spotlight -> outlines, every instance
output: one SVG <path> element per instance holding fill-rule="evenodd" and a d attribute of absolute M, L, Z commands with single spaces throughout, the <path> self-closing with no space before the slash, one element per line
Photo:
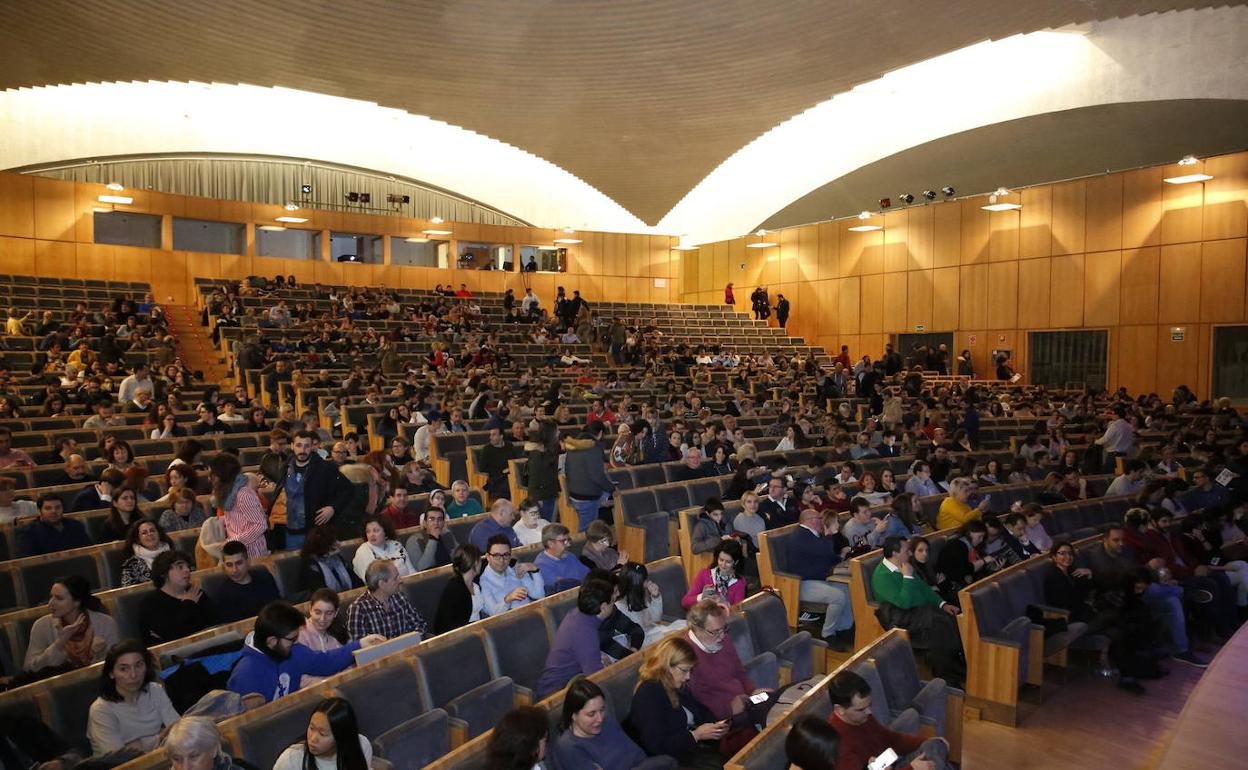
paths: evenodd
<path fill-rule="evenodd" d="M 898 196 L 900 201 L 907 205 L 911 204 L 915 199 L 915 195 L 908 193 L 903 193 Z"/>
<path fill-rule="evenodd" d="M 930 201 L 935 199 L 937 193 L 933 190 L 924 190 L 922 193 L 923 198 Z"/>
<path fill-rule="evenodd" d="M 106 185 L 107 189 L 120 192 L 124 190 L 124 186 L 119 183 L 113 182 Z"/>
<path fill-rule="evenodd" d="M 947 198 L 954 196 L 956 191 L 952 186 L 946 186 L 941 189 L 941 193 Z"/>
<path fill-rule="evenodd" d="M 287 203 L 284 208 L 288 211 L 295 211 L 299 209 L 297 205 L 293 203 Z"/>
<path fill-rule="evenodd" d="M 348 192 L 345 196 L 347 200 L 353 203 L 359 202 L 360 198 L 360 194 L 357 192 Z"/>
<path fill-rule="evenodd" d="M 411 199 L 410 195 L 401 195 L 401 202 L 406 205 L 411 203 Z"/>
<path fill-rule="evenodd" d="M 884 209 L 891 207 L 891 198 L 880 198 L 878 204 L 879 202 L 879 208 Z"/>
<path fill-rule="evenodd" d="M 1178 161 L 1178 165 L 1182 165 L 1184 166 L 1197 164 L 1200 161 L 1192 155 L 1188 155 Z"/>
<path fill-rule="evenodd" d="M 439 216 L 433 216 L 429 221 L 433 224 L 440 224 L 444 222 L 444 219 Z"/>
<path fill-rule="evenodd" d="M 362 193 L 358 196 L 361 203 L 371 203 L 371 194 L 367 193 Z"/>
<path fill-rule="evenodd" d="M 308 195 L 312 194 L 313 190 L 313 185 L 304 183 L 306 184 L 301 184 L 300 188 L 301 194 Z"/>
<path fill-rule="evenodd" d="M 768 232 L 764 229 L 760 229 L 754 233 L 756 234 L 754 235 L 761 237 L 766 235 L 767 233 Z"/>

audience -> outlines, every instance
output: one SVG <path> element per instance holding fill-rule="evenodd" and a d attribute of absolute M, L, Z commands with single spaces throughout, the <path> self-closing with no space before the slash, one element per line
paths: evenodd
<path fill-rule="evenodd" d="M 340 545 L 333 529 L 328 526 L 318 526 L 310 529 L 300 549 L 300 565 L 299 588 L 301 592 L 311 592 L 321 588 L 328 588 L 335 592 L 343 592 L 363 585 L 362 579 L 358 576 L 342 554 Z"/>
<path fill-rule="evenodd" d="M 150 580 L 152 562 L 158 555 L 173 549 L 173 542 L 156 522 L 144 519 L 133 521 L 125 535 L 123 551 L 132 554 L 121 563 L 121 586 L 142 585 Z"/>
<path fill-rule="evenodd" d="M 535 706 L 522 706 L 505 714 L 491 732 L 486 753 L 486 766 L 492 770 L 531 770 L 544 767 L 543 761 L 546 757 L 549 726 L 545 710 Z"/>
<path fill-rule="evenodd" d="M 453 531 L 448 528 L 448 516 L 442 508 L 430 507 L 422 516 L 422 529 L 408 537 L 406 544 L 410 562 L 414 571 L 421 571 L 450 564 L 453 552 L 459 546 Z"/>
<path fill-rule="evenodd" d="M 261 501 L 257 493 L 260 478 L 252 474 L 243 473 L 238 458 L 225 452 L 214 455 L 209 464 L 213 493 L 217 506 L 223 511 L 222 518 L 227 539 L 242 542 L 252 557 L 265 556 L 269 553 L 265 535 L 268 528 L 268 521 Z"/>
<path fill-rule="evenodd" d="M 416 570 L 413 565 L 405 548 L 397 539 L 396 533 L 387 519 L 377 516 L 369 516 L 365 521 L 363 529 L 364 540 L 358 548 L 352 562 L 354 571 L 361 579 L 365 579 L 366 570 L 377 560 L 384 560 L 393 563 L 400 576 L 414 574 Z"/>
<path fill-rule="evenodd" d="M 534 563 L 539 570 L 548 592 L 553 594 L 581 584 L 591 569 L 570 551 L 572 541 L 569 529 L 561 524 L 547 524 L 542 530 L 542 539 L 543 551 L 537 555 Z"/>
<path fill-rule="evenodd" d="M 89 546 L 93 544 L 84 524 L 76 519 L 68 519 L 64 517 L 64 508 L 61 498 L 51 494 L 44 494 L 37 499 L 38 519 L 22 526 L 17 531 L 17 552 L 19 557 L 24 557 L 40 555 Z"/>
<path fill-rule="evenodd" d="M 711 564 L 698 572 L 682 600 L 682 606 L 687 610 L 700 600 L 712 600 L 722 603 L 726 606 L 733 606 L 745 600 L 746 588 L 746 580 L 740 573 L 740 568 L 745 561 L 740 544 L 733 539 L 721 540 L 714 548 L 711 554 Z"/>
<path fill-rule="evenodd" d="M 139 623 L 143 640 L 151 647 L 195 633 L 218 623 L 218 614 L 213 601 L 197 586 L 193 585 L 191 575 L 192 557 L 177 550 L 160 553 L 152 562 L 151 579 L 156 590 L 145 595 L 139 605 Z"/>
<path fill-rule="evenodd" d="M 476 581 L 483 568 L 481 551 L 471 543 L 457 548 L 452 556 L 452 574 L 441 594 L 434 622 L 434 634 L 441 634 L 479 620 L 484 606 L 483 594 Z"/>
<path fill-rule="evenodd" d="M 847 584 L 830 580 L 834 568 L 841 560 L 840 547 L 835 535 L 835 516 L 826 522 L 824 516 L 812 507 L 802 511 L 791 547 L 790 559 L 801 581 L 799 592 L 802 601 L 826 605 L 826 615 L 820 635 L 839 651 L 848 648 L 854 622 Z"/>
<path fill-rule="evenodd" d="M 785 739 L 785 755 L 792 767 L 798 770 L 837 770 L 840 742 L 840 736 L 834 727 L 826 721 L 814 715 L 807 715 L 799 718 L 794 722 Z"/>
<path fill-rule="evenodd" d="M 458 518 L 480 514 L 484 510 L 479 500 L 469 496 L 470 489 L 466 481 L 460 480 L 452 482 L 451 489 L 452 500 L 447 503 L 446 511 L 449 518 Z"/>
<path fill-rule="evenodd" d="M 617 549 L 614 544 L 615 536 L 611 526 L 601 519 L 595 519 L 586 530 L 586 541 L 580 557 L 587 567 L 612 571 L 628 561 L 628 554 Z"/>
<path fill-rule="evenodd" d="M 100 694 L 91 705 L 88 714 L 87 733 L 94 754 L 98 757 L 112 755 L 121 761 L 134 758 L 155 748 L 164 730 L 178 721 L 179 716 L 159 680 L 159 665 L 156 657 L 137 640 L 124 640 L 108 649 L 101 672 Z"/>
<path fill-rule="evenodd" d="M 337 770 L 368 770 L 372 762 L 372 742 L 359 732 L 357 717 L 349 702 L 339 697 L 330 697 L 318 704 L 311 714 L 303 740 L 288 747 L 278 758 L 272 770 L 308 770 L 312 768 L 333 768 Z"/>
<path fill-rule="evenodd" d="M 685 637 L 673 636 L 664 639 L 650 649 L 640 670 L 627 722 L 628 731 L 648 756 L 671 756 L 682 766 L 722 764 L 718 743 L 729 732 L 729 721 L 716 719 L 709 709 L 694 697 L 687 685 L 698 659 L 690 642 Z"/>
<path fill-rule="evenodd" d="M 521 544 L 512 526 L 515 520 L 515 510 L 509 499 L 502 498 L 492 502 L 490 514 L 474 525 L 469 536 L 469 542 L 480 550 L 485 551 L 488 543 L 494 536 L 504 536 L 513 548 L 518 548 Z M 448 510 L 448 516 L 453 516 Z"/>
<path fill-rule="evenodd" d="M 539 506 L 529 499 L 525 499 L 520 505 L 518 509 L 519 518 L 517 524 L 513 527 L 521 546 L 537 544 L 542 542 L 542 536 L 544 528 L 551 523 L 542 518 Z"/>
<path fill-rule="evenodd" d="M 711 600 L 700 600 L 688 612 L 688 630 L 686 635 L 693 648 L 697 660 L 688 683 L 691 695 L 705 705 L 716 719 L 723 720 L 745 712 L 749 697 L 768 692 L 756 686 L 745 671 L 734 645 L 727 635 L 728 611 L 722 604 Z"/>
<path fill-rule="evenodd" d="M 677 763 L 669 757 L 648 758 L 644 752 L 607 713 L 605 695 L 599 686 L 585 677 L 574 679 L 565 693 L 561 720 L 559 726 L 560 733 L 553 752 L 560 767 L 577 768 L 597 768 L 601 770 L 657 770 L 677 767 Z"/>
<path fill-rule="evenodd" d="M 960 612 L 959 608 L 947 602 L 925 582 L 914 574 L 909 542 L 899 537 L 890 537 L 883 542 L 882 553 L 884 558 L 872 573 L 871 582 L 872 593 L 881 606 L 876 614 L 885 629 L 899 627 L 907 631 L 913 644 L 918 648 L 927 650 L 933 674 L 956 686 L 965 678 L 966 671 L 959 628 L 955 618 Z"/>
<path fill-rule="evenodd" d="M 243 770 L 222 747 L 223 739 L 219 730 L 211 718 L 204 716 L 188 716 L 180 719 L 170 727 L 163 743 L 173 770 Z"/>
<path fill-rule="evenodd" d="M 908 767 L 912 770 L 944 770 L 948 765 L 948 742 L 942 737 L 927 738 L 895 732 L 878 723 L 871 709 L 872 693 L 869 685 L 859 674 L 846 670 L 835 675 L 827 689 L 832 703 L 832 714 L 829 721 L 840 737 L 836 758 L 835 770 L 857 770 L 888 749 L 895 751 L 899 756 L 892 767 Z"/>
<path fill-rule="evenodd" d="M 548 653 L 543 671 L 535 689 L 536 698 L 543 698 L 562 688 L 577 674 L 590 674 L 604 667 L 599 639 L 599 626 L 614 610 L 614 585 L 604 580 L 590 579 L 579 588 L 576 609 L 567 613 L 560 624 Z"/>
<path fill-rule="evenodd" d="M 158 522 L 163 530 L 170 532 L 191 529 L 198 529 L 208 518 L 203 508 L 199 506 L 195 491 L 189 488 L 181 488 L 170 494 L 166 502 L 171 507 L 161 513 Z"/>
<path fill-rule="evenodd" d="M 426 622 L 404 593 L 399 571 L 393 562 L 385 559 L 378 559 L 368 566 L 365 575 L 365 586 L 367 591 L 349 606 L 347 624 L 348 632 L 353 639 L 361 639 L 374 635 L 390 639 L 409 633 L 417 632 L 423 635 L 428 631 Z"/>
<path fill-rule="evenodd" d="M 23 669 L 28 674 L 43 676 L 83 667 L 103 659 L 105 654 L 118 640 L 117 624 L 106 611 L 101 601 L 90 593 L 90 584 L 81 575 L 69 575 L 56 580 L 51 587 L 47 605 L 50 612 L 36 620 L 29 632 Z"/>
<path fill-rule="evenodd" d="M 219 584 L 213 592 L 213 602 L 218 609 L 220 622 L 231 622 L 256 616 L 264 606 L 279 599 L 279 589 L 273 576 L 267 569 L 251 566 L 246 546 L 240 542 L 231 540 L 226 542 L 222 550 L 221 568 L 227 580 Z"/>

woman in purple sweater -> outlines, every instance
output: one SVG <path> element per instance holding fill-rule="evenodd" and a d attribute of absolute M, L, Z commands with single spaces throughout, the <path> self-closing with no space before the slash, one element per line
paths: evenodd
<path fill-rule="evenodd" d="M 669 770 L 677 767 L 677 761 L 667 756 L 648 758 L 643 750 L 627 736 L 619 724 L 607 716 L 605 697 L 601 687 L 584 677 L 576 677 L 568 686 L 564 699 L 559 735 L 554 752 L 558 767 L 575 768 L 599 768 L 603 770 Z"/>

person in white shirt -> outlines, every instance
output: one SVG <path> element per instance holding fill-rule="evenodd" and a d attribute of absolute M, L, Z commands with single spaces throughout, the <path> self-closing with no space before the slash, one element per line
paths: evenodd
<path fill-rule="evenodd" d="M 1112 480 L 1105 493 L 1104 497 L 1111 497 L 1133 495 L 1144 486 L 1146 465 L 1142 460 L 1134 459 L 1125 463 L 1123 474 L 1117 476 Z"/>
<path fill-rule="evenodd" d="M 155 393 L 155 387 L 150 377 L 149 366 L 145 363 L 137 363 L 133 373 L 122 380 L 118 389 L 118 402 L 124 404 L 132 401 L 137 391 L 142 388 L 151 393 Z"/>
<path fill-rule="evenodd" d="M 100 696 L 89 707 L 87 733 L 94 755 L 104 755 L 124 748 L 145 752 L 155 748 L 164 729 L 175 723 L 179 717 L 163 687 L 158 681 L 159 665 L 155 657 L 138 640 L 129 639 L 112 646 L 105 658 L 103 669 L 107 674 Z"/>
<path fill-rule="evenodd" d="M 1126 409 L 1120 405 L 1113 409 L 1116 416 L 1108 425 L 1104 434 L 1094 442 L 1103 447 L 1105 454 L 1105 467 L 1108 473 L 1113 471 L 1116 456 L 1125 456 L 1130 453 L 1134 445 L 1135 436 L 1133 428 L 1126 419 Z"/>
<path fill-rule="evenodd" d="M 305 770 L 310 755 L 316 770 L 337 770 L 341 768 L 367 768 L 371 765 L 372 757 L 371 741 L 359 733 L 358 722 L 350 703 L 343 698 L 331 697 L 322 701 L 311 714 L 304 740 L 288 747 L 278 758 L 272 770 Z"/>
<path fill-rule="evenodd" d="M 413 438 L 412 453 L 413 459 L 419 462 L 428 462 L 430 455 L 430 445 L 432 436 L 443 432 L 444 422 L 440 413 L 432 412 L 427 416 L 428 422 L 417 429 Z"/>
<path fill-rule="evenodd" d="M 37 517 L 38 511 L 34 502 L 27 500 L 15 500 L 16 483 L 14 479 L 4 475 L 0 480 L 0 524 L 13 522 L 20 519 Z"/>
<path fill-rule="evenodd" d="M 235 400 L 226 400 L 221 407 L 221 411 L 217 416 L 217 420 L 232 425 L 239 423 L 245 422 L 246 418 L 242 415 L 237 413 Z"/>

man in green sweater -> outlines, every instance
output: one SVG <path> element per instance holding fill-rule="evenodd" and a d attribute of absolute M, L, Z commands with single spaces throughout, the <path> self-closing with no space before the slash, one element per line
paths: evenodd
<path fill-rule="evenodd" d="M 959 629 L 955 616 L 961 613 L 959 608 L 946 602 L 924 581 L 915 575 L 910 559 L 910 545 L 904 537 L 888 537 L 881 546 L 884 558 L 872 573 L 871 582 L 873 594 L 880 607 L 875 614 L 885 628 L 901 627 L 908 632 L 912 645 L 917 649 L 927 649 L 932 672 L 953 686 L 960 687 L 965 676 L 965 663 Z"/>

